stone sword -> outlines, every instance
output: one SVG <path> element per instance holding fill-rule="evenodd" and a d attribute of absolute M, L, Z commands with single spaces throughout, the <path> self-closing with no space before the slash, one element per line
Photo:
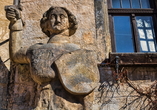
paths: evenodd
<path fill-rule="evenodd" d="M 20 1 L 22 0 L 14 0 L 13 3 L 13 5 L 9 5 L 5 6 L 5 10 L 11 9 L 9 8 L 11 7 L 15 7 L 21 11 L 22 11 L 22 6 L 20 5 Z M 16 20 L 15 19 L 15 21 L 16 21 Z"/>
<path fill-rule="evenodd" d="M 14 0 L 13 3 L 14 4 L 12 5 L 19 6 L 20 2 L 20 0 Z"/>
<path fill-rule="evenodd" d="M 13 2 L 13 6 L 14 5 L 19 9 L 22 11 L 22 6 L 21 8 L 20 1 L 22 0 L 14 0 Z"/>
<path fill-rule="evenodd" d="M 13 2 L 13 6 L 14 6 L 20 10 L 22 11 L 22 6 L 20 5 L 20 1 L 22 0 L 14 0 Z M 5 5 L 5 10 L 6 10 L 12 5 L 7 5 L 6 7 Z"/>

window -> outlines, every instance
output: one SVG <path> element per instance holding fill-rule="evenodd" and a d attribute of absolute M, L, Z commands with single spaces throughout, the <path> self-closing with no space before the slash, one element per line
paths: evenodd
<path fill-rule="evenodd" d="M 113 52 L 121 53 L 130 52 L 128 53 L 137 52 L 156 52 L 157 50 L 156 35 L 155 31 L 157 30 L 156 27 L 156 11 L 154 3 L 155 5 L 155 0 L 108 0 L 108 10 L 110 21 L 110 30 L 112 38 L 113 50 Z"/>

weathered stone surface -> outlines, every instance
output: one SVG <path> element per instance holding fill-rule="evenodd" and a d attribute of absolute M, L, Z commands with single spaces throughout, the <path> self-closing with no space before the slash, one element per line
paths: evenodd
<path fill-rule="evenodd" d="M 12 64 L 11 67 L 11 72 L 9 80 L 8 90 L 7 109 L 8 110 L 12 109 L 13 110 L 33 110 L 34 107 L 36 107 L 36 102 L 38 98 L 37 98 L 38 96 L 37 85 L 31 78 L 29 69 L 29 65 L 23 64 L 17 64 L 19 65 Z"/>
<path fill-rule="evenodd" d="M 30 46 L 35 44 L 36 43 L 45 43 L 48 41 L 48 37 L 42 33 L 40 26 L 40 20 L 42 17 L 43 13 L 47 10 L 52 6 L 56 6 L 68 8 L 67 9 L 72 12 L 71 13 L 75 15 L 78 22 L 78 28 L 75 34 L 69 38 L 71 42 L 76 44 L 80 45 L 81 48 L 84 48 L 90 50 L 99 50 L 97 49 L 96 48 L 96 43 L 95 38 L 96 40 L 95 28 L 95 24 L 94 5 L 94 1 L 92 0 L 86 0 L 82 1 L 78 0 L 73 1 L 69 0 L 26 0 L 21 0 L 21 5 L 23 6 L 22 17 L 25 23 L 25 26 L 23 36 L 23 46 Z M 89 18 L 90 16 L 90 20 Z M 29 40 L 29 44 L 28 42 Z"/>
<path fill-rule="evenodd" d="M 144 109 L 145 105 L 147 105 L 147 102 L 143 103 L 145 97 L 139 98 L 136 102 L 134 99 L 138 98 L 139 94 L 135 91 L 125 83 L 121 83 L 120 85 L 114 84 L 115 80 L 113 77 L 114 68 L 109 66 L 105 64 L 105 67 L 99 67 L 100 75 L 100 81 L 103 85 L 101 89 L 98 87 L 94 89 L 91 93 L 85 96 L 81 96 L 73 95 L 67 92 L 62 86 L 59 79 L 52 80 L 49 85 L 38 85 L 32 79 L 30 75 L 30 69 L 29 65 L 25 64 L 15 64 L 11 66 L 11 72 L 9 84 L 8 89 L 9 94 L 8 101 L 8 110 L 72 110 L 117 110 L 121 108 L 125 110 L 135 109 L 136 110 Z M 75 35 L 68 39 L 72 42 L 74 42 L 79 45 L 83 48 L 91 50 L 96 50 L 98 57 L 97 57 L 99 62 L 103 61 L 106 58 L 108 58 L 108 54 L 111 50 L 108 15 L 107 8 L 107 0 L 48 0 L 21 0 L 21 4 L 23 5 L 24 9 L 22 13 L 23 18 L 25 22 L 25 27 L 23 37 L 22 39 L 23 43 L 23 47 L 29 47 L 37 43 L 46 43 L 48 39 L 41 31 L 39 22 L 42 17 L 42 14 L 51 6 L 61 6 L 65 7 L 71 11 L 75 15 L 79 23 L 78 28 Z M 128 70 L 128 76 L 136 86 L 144 88 L 147 90 L 150 86 L 156 79 L 156 67 L 123 67 Z M 32 57 L 35 56 L 39 62 L 43 63 L 43 65 L 37 65 L 41 69 L 40 71 L 44 70 L 43 66 L 50 69 L 49 65 L 51 65 L 51 59 L 53 62 L 53 58 L 47 57 L 54 51 L 48 51 L 52 49 L 43 50 L 49 46 L 43 45 L 46 46 L 37 50 L 31 50 L 37 54 L 32 54 Z M 0 33 L 1 37 L 4 42 L 1 42 L 2 51 L 0 51 L 0 56 L 6 56 L 8 48 L 4 48 L 8 45 L 5 43 L 9 40 L 3 40 L 8 34 L 6 26 L 7 26 L 6 19 L 0 21 L 0 25 L 5 28 L 0 29 Z M 0 104 L 1 106 L 4 101 L 3 100 L 6 95 L 6 87 L 4 87 L 4 84 L 0 85 Z M 7 0 L 1 0 L 0 2 L 1 4 L 5 3 L 10 4 Z M 44 62 L 42 58 L 49 62 L 48 64 L 42 62 Z M 2 76 L 1 81 L 6 81 L 6 79 Z M 67 46 L 66 50 L 69 48 L 73 48 L 73 46 Z M 4 17 L 4 13 L 2 11 L 2 18 Z M 44 53 L 40 56 L 37 55 L 41 53 Z M 147 110 L 149 106 L 145 108 Z M 96 28 L 95 25 L 95 20 L 96 22 Z M 38 63 L 33 63 L 35 65 Z M 43 56 L 46 55 L 46 57 Z"/>
<path fill-rule="evenodd" d="M 0 0 L 0 55 L 2 60 L 5 64 L 8 69 L 9 69 L 10 65 L 9 56 L 9 50 L 8 46 L 9 48 L 8 44 L 10 43 L 8 43 L 9 39 L 8 41 L 9 37 L 9 30 L 8 28 L 9 22 L 6 18 L 5 15 L 4 6 L 7 5 L 11 5 L 13 1 L 14 0 Z"/>
<path fill-rule="evenodd" d="M 43 32 L 50 38 L 46 44 L 36 44 L 27 48 L 22 46 L 21 42 L 23 29 L 20 11 L 14 6 L 8 6 L 6 9 L 6 16 L 9 21 L 10 19 L 10 33 L 11 31 L 10 38 L 10 56 L 16 67 L 12 69 L 18 72 L 12 71 L 12 79 L 17 74 L 21 73 L 23 71 L 17 71 L 20 69 L 19 66 L 25 70 L 27 69 L 29 64 L 29 69 L 28 73 L 34 81 L 38 83 L 37 91 L 39 96 L 42 96 L 42 92 L 45 88 L 43 83 L 51 83 L 52 85 L 56 84 L 57 76 L 61 76 L 59 78 L 62 83 L 65 87 L 68 87 L 67 91 L 73 94 L 82 95 L 86 95 L 92 91 L 97 85 L 99 81 L 99 75 L 97 66 L 96 61 L 96 56 L 92 50 L 79 50 L 80 46 L 70 43 L 69 37 L 74 34 L 77 28 L 77 22 L 75 17 L 70 11 L 65 8 L 61 7 L 50 7 L 43 15 L 43 17 L 40 22 L 41 27 Z M 25 102 L 26 102 L 26 105 L 29 105 L 28 102 L 31 96 L 30 91 L 25 89 L 21 87 L 14 81 L 9 85 L 14 87 L 12 88 L 13 92 L 8 99 L 13 100 L 14 105 L 11 108 L 15 109 L 17 104 L 18 105 L 17 109 L 22 108 L 21 104 Z M 37 99 L 35 99 L 37 102 L 36 108 L 42 106 L 42 108 L 48 108 L 48 104 L 53 105 L 55 102 L 53 109 L 57 106 L 59 106 L 56 101 L 61 98 L 62 103 L 60 104 L 65 106 L 63 108 L 67 108 L 64 99 L 69 99 L 62 95 L 54 100 L 52 99 L 58 94 L 53 87 L 52 91 L 50 88 L 50 91 L 55 92 L 56 95 L 51 94 L 49 100 L 49 97 L 43 97 L 44 104 Z M 64 64 L 57 63 L 58 60 L 66 56 L 68 52 L 72 55 L 67 57 L 70 59 L 68 60 L 73 62 L 77 61 L 79 63 L 73 69 L 69 68 L 64 65 L 66 63 L 67 66 L 75 66 L 75 62 L 69 65 L 65 61 Z M 59 70 L 63 68 L 67 69 L 69 72 L 73 73 L 69 75 L 67 82 L 62 79 L 64 74 Z M 75 85 L 69 85 L 73 82 L 75 81 Z M 23 97 L 22 103 L 18 101 Z M 17 91 L 17 88 L 21 88 L 21 91 Z M 65 90 L 62 94 L 67 94 Z M 75 105 L 73 101 L 71 105 Z M 23 63 L 27 65 L 22 66 Z M 54 60 L 56 63 L 53 65 Z M 66 103 L 70 104 L 67 100 Z M 53 102 L 49 101 L 53 100 Z M 17 80 L 19 76 L 18 75 Z"/>
<path fill-rule="evenodd" d="M 75 51 L 62 55 L 55 63 L 57 67 L 59 72 L 59 76 L 61 80 L 61 81 L 64 86 L 66 90 L 73 94 L 87 94 L 93 90 L 98 84 L 100 77 L 99 79 L 99 74 L 96 61 L 96 57 L 94 52 L 89 50 L 79 50 Z"/>
<path fill-rule="evenodd" d="M 96 40 L 97 44 L 96 45 L 98 50 L 97 51 L 98 57 L 98 61 L 101 63 L 105 58 L 109 58 L 109 52 L 113 51 L 112 50 L 111 45 L 111 38 L 109 28 L 109 22 L 108 17 L 109 19 L 108 12 L 107 0 L 94 0 L 95 2 L 95 13 L 96 29 Z"/>
<path fill-rule="evenodd" d="M 55 71 L 56 67 L 54 67 L 54 61 L 55 61 L 65 53 L 77 50 L 78 48 L 79 50 L 79 46 L 71 43 L 61 44 L 54 44 L 50 43 L 48 44 L 36 44 L 30 47 L 27 52 L 27 56 L 29 57 L 30 63 L 30 68 L 32 77 L 36 82 L 40 84 L 41 83 L 49 82 L 51 80 L 55 78 L 57 73 Z"/>
<path fill-rule="evenodd" d="M 138 91 L 135 90 L 126 83 L 119 83 L 119 85 L 113 82 L 115 81 L 113 78 L 113 72 L 115 71 L 113 67 L 109 67 L 105 66 L 107 67 L 99 67 L 99 69 L 101 72 L 101 83 L 103 84 L 102 88 L 99 88 L 99 92 L 94 92 L 97 93 L 98 93 L 96 99 L 98 101 L 96 105 L 100 104 L 100 109 L 98 110 L 120 110 L 118 109 L 126 110 L 133 109 L 140 110 L 144 108 L 147 110 L 149 109 L 150 105 L 148 104 L 148 99 L 144 96 L 141 95 L 136 92 Z M 147 89 L 151 87 L 151 83 L 152 85 L 154 83 L 156 78 L 157 78 L 156 73 L 157 70 L 156 67 L 125 67 L 125 68 L 128 72 L 128 77 L 136 88 L 142 88 L 142 90 L 147 91 Z M 147 104 L 149 105 L 147 106 L 146 106 Z M 144 104 L 141 104 L 142 103 Z"/>
<path fill-rule="evenodd" d="M 4 64 L 2 60 L 1 59 L 0 57 L 0 110 L 8 109 L 7 108 L 7 95 L 8 91 L 7 90 L 8 82 L 9 72 L 7 68 Z"/>
<path fill-rule="evenodd" d="M 53 62 L 60 57 L 63 53 L 63 51 L 59 49 L 54 48 L 53 46 L 49 45 L 51 47 L 47 48 L 41 48 L 43 47 L 39 48 L 33 49 L 28 50 L 27 55 L 29 56 L 30 62 L 30 69 L 32 78 L 38 83 L 40 84 L 41 83 L 48 82 L 55 78 L 55 76 L 56 76 L 54 71 L 52 67 L 53 67 Z M 36 46 L 38 45 L 34 46 L 34 48 L 39 46 Z M 31 46 L 30 48 L 32 48 Z M 49 49 L 50 48 L 52 49 Z"/>

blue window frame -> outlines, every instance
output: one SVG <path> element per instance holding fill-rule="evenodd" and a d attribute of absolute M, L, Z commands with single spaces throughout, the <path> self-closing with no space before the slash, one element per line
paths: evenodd
<path fill-rule="evenodd" d="M 134 52 L 133 36 L 132 31 L 131 23 L 130 18 L 129 16 L 113 16 L 114 28 L 115 41 L 116 47 L 116 51 L 119 52 Z"/>
<path fill-rule="evenodd" d="M 156 42 L 155 27 L 156 29 L 156 22 L 154 22 L 155 17 L 156 19 L 156 15 L 155 10 L 156 12 L 155 6 L 151 5 L 154 4 L 154 0 L 109 0 L 109 9 L 110 27 L 111 34 L 112 36 L 113 52 L 121 53 L 144 52 L 155 52 L 157 51 Z"/>
<path fill-rule="evenodd" d="M 140 51 L 143 52 L 156 52 L 156 48 L 155 35 L 154 30 L 153 21 L 151 16 L 136 16 L 136 22 L 138 31 L 138 35 L 140 46 Z"/>
<path fill-rule="evenodd" d="M 136 9 L 140 8 L 138 9 L 150 8 L 150 5 L 149 0 L 112 0 L 112 8 L 138 8 Z"/>

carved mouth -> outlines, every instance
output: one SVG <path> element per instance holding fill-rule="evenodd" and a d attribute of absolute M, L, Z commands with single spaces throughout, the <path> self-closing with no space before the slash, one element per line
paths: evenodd
<path fill-rule="evenodd" d="M 55 23 L 55 26 L 59 26 L 63 25 L 59 22 L 60 23 Z"/>
<path fill-rule="evenodd" d="M 59 25 L 57 25 L 53 26 L 53 29 L 57 30 L 61 30 L 62 26 L 60 23 Z"/>

